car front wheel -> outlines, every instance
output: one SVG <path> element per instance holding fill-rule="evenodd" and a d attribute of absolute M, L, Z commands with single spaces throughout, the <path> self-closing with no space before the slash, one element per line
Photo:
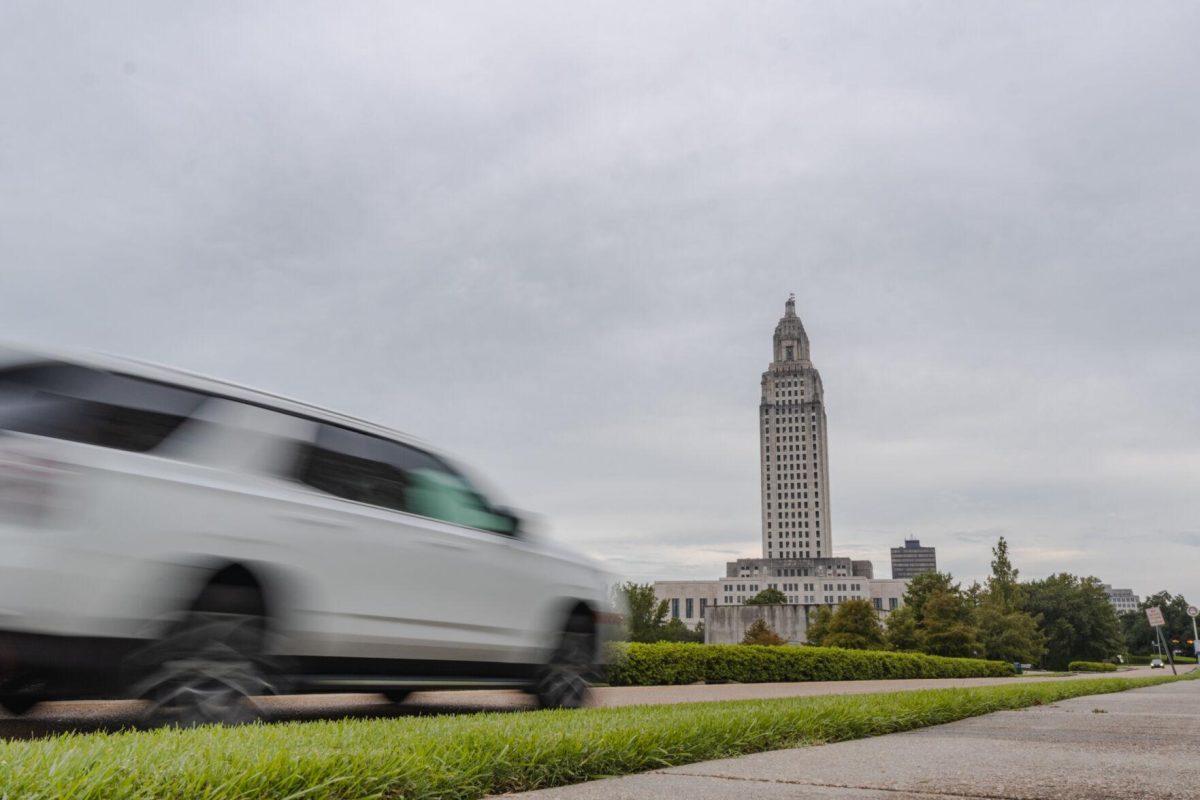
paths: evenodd
<path fill-rule="evenodd" d="M 559 644 L 548 663 L 544 666 L 534 691 L 541 708 L 578 708 L 587 704 L 590 694 L 587 678 L 593 667 L 595 652 L 595 634 L 590 618 L 578 613 L 572 617 L 561 636 Z"/>

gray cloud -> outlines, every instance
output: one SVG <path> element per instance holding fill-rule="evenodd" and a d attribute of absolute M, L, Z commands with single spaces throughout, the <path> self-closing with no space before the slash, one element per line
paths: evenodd
<path fill-rule="evenodd" d="M 547 525 L 636 578 L 716 575 L 727 558 L 757 551 L 756 403 L 771 331 L 787 292 L 796 290 L 829 401 L 834 537 L 885 569 L 886 549 L 910 533 L 939 546 L 942 563 L 967 579 L 986 571 L 992 533 L 1009 535 L 1028 575 L 1070 568 L 1138 589 L 1200 594 L 1191 566 L 1200 427 L 1195 209 L 1200 205 L 1200 52 L 1193 41 L 1200 11 L 1176 4 L 869 4 L 559 5 L 305 3 L 234 5 L 12 3 L 0 13 L 0 83 L 6 103 L 0 131 L 0 318 L 10 336 L 125 353 L 204 371 L 375 418 L 443 444 L 487 472 L 513 503 L 543 511 Z"/>

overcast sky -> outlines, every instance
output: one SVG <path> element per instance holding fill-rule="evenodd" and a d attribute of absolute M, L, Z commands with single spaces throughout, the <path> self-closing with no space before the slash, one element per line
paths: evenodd
<path fill-rule="evenodd" d="M 1005 535 L 1026 578 L 1069 569 L 1146 593 L 1160 588 L 1200 597 L 1200 8 L 1191 3 L 480 3 L 8 3 L 0 11 L 0 336 L 50 345 L 105 350 L 201 371 L 377 420 L 430 440 L 479 468 L 514 506 L 537 511 L 548 528 L 633 579 L 718 577 L 726 560 L 760 554 L 756 426 L 760 379 L 787 293 L 795 291 L 828 403 L 834 553 L 871 559 L 886 578 L 888 549 L 912 534 L 937 547 L 940 566 L 965 579 L 985 575 L 995 537 Z"/>

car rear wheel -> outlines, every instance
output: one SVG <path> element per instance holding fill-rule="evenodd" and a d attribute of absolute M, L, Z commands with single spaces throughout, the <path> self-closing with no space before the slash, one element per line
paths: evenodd
<path fill-rule="evenodd" d="M 595 633 L 590 617 L 582 614 L 572 616 L 560 638 L 560 642 L 549 662 L 544 667 L 533 690 L 542 708 L 578 708 L 587 704 L 590 694 L 587 678 L 593 668 L 595 652 Z"/>
<path fill-rule="evenodd" d="M 150 701 L 144 716 L 153 723 L 189 726 L 212 723 L 236 724 L 255 720 L 261 715 L 253 697 L 277 693 L 272 670 L 265 657 L 267 624 L 260 596 L 252 587 L 214 585 L 207 588 L 192 609 L 162 639 L 139 654 L 136 660 L 142 667 L 137 673 L 144 676 L 135 687 L 135 694 Z"/>
<path fill-rule="evenodd" d="M 189 726 L 214 723 L 233 724 L 252 721 L 260 715 L 252 697 L 274 693 L 274 688 L 267 676 L 262 657 L 263 619 L 249 615 L 214 612 L 192 612 L 174 632 L 156 645 L 153 654 L 159 664 L 140 685 L 137 693 L 150 703 L 144 715 L 153 723 Z"/>

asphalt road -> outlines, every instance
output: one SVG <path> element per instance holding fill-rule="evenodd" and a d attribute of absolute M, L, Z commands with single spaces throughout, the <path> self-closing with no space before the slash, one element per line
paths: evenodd
<path fill-rule="evenodd" d="M 1184 681 L 1120 693 L 1087 696 L 1022 710 L 1005 711 L 918 730 L 845 742 L 749 755 L 518 795 L 529 800 L 739 800 L 751 797 L 763 800 L 1003 800 L 1193 800 L 1200 780 L 1200 681 Z"/>
<path fill-rule="evenodd" d="M 527 694 L 509 690 L 413 693 L 404 703 L 395 704 L 376 694 L 337 694 L 282 696 L 259 699 L 266 721 L 303 721 L 323 719 L 364 718 L 528 710 L 536 706 Z M 860 693 L 997 685 L 1016 681 L 1073 680 L 1078 677 L 1031 677 L 989 678 L 701 685 L 642 687 L 599 687 L 593 690 L 592 704 L 605 707 Z M 113 731 L 138 726 L 140 705 L 137 701 L 43 702 L 22 717 L 0 716 L 0 738 L 33 738 L 67 732 Z M 1119 672 L 1123 676 L 1162 674 L 1161 670 L 1139 668 Z"/>

